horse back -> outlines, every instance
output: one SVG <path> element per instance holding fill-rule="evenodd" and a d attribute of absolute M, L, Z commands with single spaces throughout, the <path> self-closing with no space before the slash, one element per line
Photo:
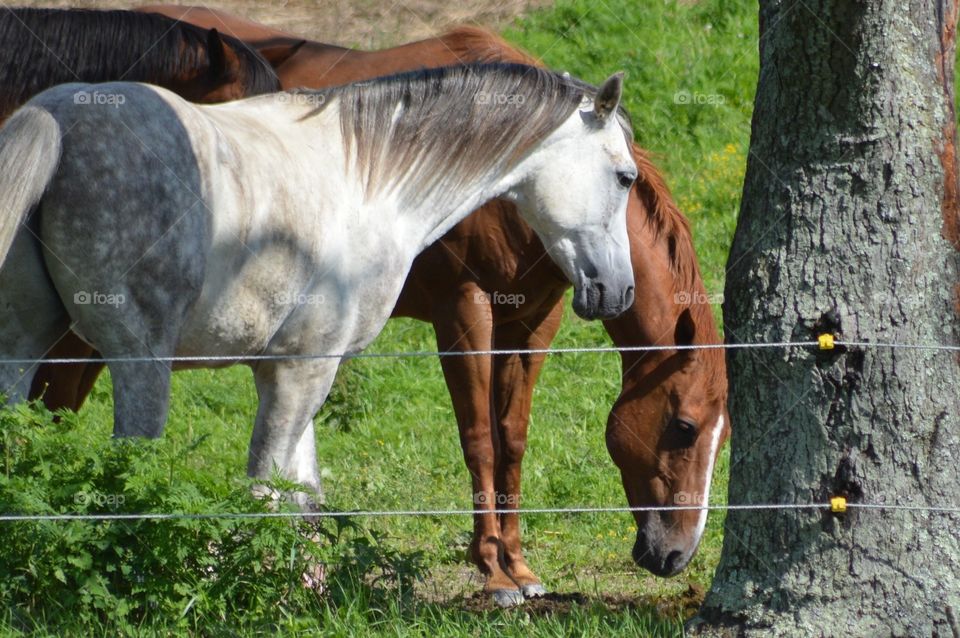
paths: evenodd
<path fill-rule="evenodd" d="M 248 43 L 257 48 L 296 44 L 303 41 L 303 38 L 273 28 L 220 10 L 204 7 L 162 4 L 137 7 L 131 10 L 138 12 L 162 15 L 179 21 L 183 21 L 207 29 L 216 29 L 220 32 Z"/>

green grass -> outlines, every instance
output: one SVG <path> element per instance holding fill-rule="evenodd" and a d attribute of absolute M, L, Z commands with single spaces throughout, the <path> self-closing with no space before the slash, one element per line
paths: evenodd
<path fill-rule="evenodd" d="M 714 0 L 694 3 L 671 0 L 648 0 L 637 2 L 597 2 L 578 0 L 558 3 L 553 9 L 532 15 L 506 34 L 509 40 L 539 55 L 547 64 L 597 84 L 616 70 L 625 70 L 625 104 L 632 115 L 636 138 L 642 146 L 653 152 L 677 200 L 692 223 L 695 241 L 708 292 L 722 293 L 724 266 L 736 219 L 749 140 L 750 118 L 758 68 L 756 3 L 739 0 Z"/>
<path fill-rule="evenodd" d="M 749 122 L 757 70 L 756 6 L 753 0 L 682 3 L 671 0 L 567 0 L 525 18 L 507 32 L 508 39 L 540 56 L 548 64 L 598 84 L 614 70 L 626 70 L 626 96 L 639 142 L 654 153 L 679 203 L 690 219 L 708 291 L 721 293 L 725 260 L 736 217 L 749 135 Z M 627 514 L 576 516 L 527 516 L 523 520 L 526 555 L 531 565 L 553 592 L 583 594 L 586 599 L 550 613 L 531 608 L 505 612 L 476 609 L 478 585 L 464 556 L 472 525 L 467 518 L 408 518 L 357 520 L 362 533 L 376 537 L 379 549 L 421 561 L 429 570 L 414 596 L 372 597 L 360 586 L 349 600 L 298 608 L 266 628 L 252 615 L 194 617 L 190 629 L 200 634 L 270 633 L 277 628 L 288 634 L 481 635 L 680 635 L 681 598 L 690 585 L 707 588 L 720 553 L 722 519 L 712 513 L 699 554 L 681 577 L 660 580 L 635 567 L 629 557 L 635 529 Z M 342 371 L 332 398 L 317 421 L 318 451 L 330 507 L 342 509 L 436 509 L 469 507 L 471 490 L 458 443 L 455 421 L 436 359 L 354 360 Z M 524 476 L 524 505 L 530 507 L 626 504 L 619 477 L 604 448 L 603 429 L 609 409 L 618 392 L 619 364 L 615 355 L 559 355 L 549 359 L 536 392 Z M 229 485 L 245 473 L 246 449 L 257 404 L 249 370 L 182 372 L 174 376 L 172 410 L 161 447 L 171 454 L 206 436 L 198 452 L 181 460 L 184 475 Z M 370 350 L 435 350 L 431 327 L 408 320 L 393 320 Z M 104 376 L 78 420 L 78 432 L 89 440 L 108 439 L 112 421 L 109 379 Z M 556 346 L 604 344 L 608 341 L 601 327 L 568 315 Z M 156 614 L 138 630 L 127 626 L 121 633 L 166 633 L 176 620 Z M 717 468 L 713 500 L 726 498 L 727 452 Z M 99 624 L 76 624 L 69 633 L 118 633 L 107 618 Z M 51 631 L 53 620 L 35 619 L 33 628 L 39 635 Z"/>

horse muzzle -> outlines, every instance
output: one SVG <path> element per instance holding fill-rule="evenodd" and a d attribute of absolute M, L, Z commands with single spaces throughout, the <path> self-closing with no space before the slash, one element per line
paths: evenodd
<path fill-rule="evenodd" d="M 652 538 L 643 530 L 639 530 L 636 539 L 632 552 L 632 557 L 636 564 L 646 569 L 657 576 L 666 577 L 675 575 L 684 569 L 690 561 L 695 552 L 698 543 L 692 545 L 672 542 L 660 536 Z"/>
<path fill-rule="evenodd" d="M 580 317 L 587 320 L 599 319 L 603 320 L 612 319 L 620 315 L 632 305 L 634 298 L 634 287 L 632 283 L 614 288 L 594 279 L 589 279 L 575 289 L 573 300 L 573 310 Z"/>

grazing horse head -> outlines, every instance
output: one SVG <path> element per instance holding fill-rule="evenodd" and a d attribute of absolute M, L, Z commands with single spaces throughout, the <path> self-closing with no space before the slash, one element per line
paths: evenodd
<path fill-rule="evenodd" d="M 239 40 L 163 16 L 119 10 L 43 9 L 10 8 L 0 12 L 0 54 L 6 62 L 0 68 L 0 121 L 41 90 L 67 82 L 141 81 L 163 86 L 192 101 L 217 102 L 277 91 L 280 84 L 268 61 L 254 49 Z"/>
<path fill-rule="evenodd" d="M 670 350 L 622 353 L 622 391 L 609 416 L 606 435 L 608 449 L 618 469 L 631 507 L 707 505 L 714 463 L 730 429 L 726 403 L 727 388 L 724 355 L 722 349 Z M 604 324 L 617 346 L 657 345 L 670 347 L 721 343 L 694 255 L 688 224 L 674 205 L 665 184 L 642 151 L 634 149 L 640 177 L 631 197 L 628 227 L 634 256 L 637 297 L 634 309 Z M 695 553 L 706 523 L 707 510 L 677 510 L 658 512 L 633 512 L 638 530 L 633 556 L 638 564 L 661 577 L 675 574 L 684 568 Z"/>

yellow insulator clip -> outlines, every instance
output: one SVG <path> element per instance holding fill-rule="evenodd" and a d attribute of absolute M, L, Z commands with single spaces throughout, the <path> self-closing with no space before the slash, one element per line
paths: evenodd
<path fill-rule="evenodd" d="M 847 501 L 845 497 L 837 496 L 830 499 L 831 512 L 838 513 L 842 513 L 846 511 L 847 507 Z"/>
<path fill-rule="evenodd" d="M 834 348 L 834 335 L 827 333 L 819 335 L 818 339 L 819 349 L 824 350 L 830 350 Z"/>

